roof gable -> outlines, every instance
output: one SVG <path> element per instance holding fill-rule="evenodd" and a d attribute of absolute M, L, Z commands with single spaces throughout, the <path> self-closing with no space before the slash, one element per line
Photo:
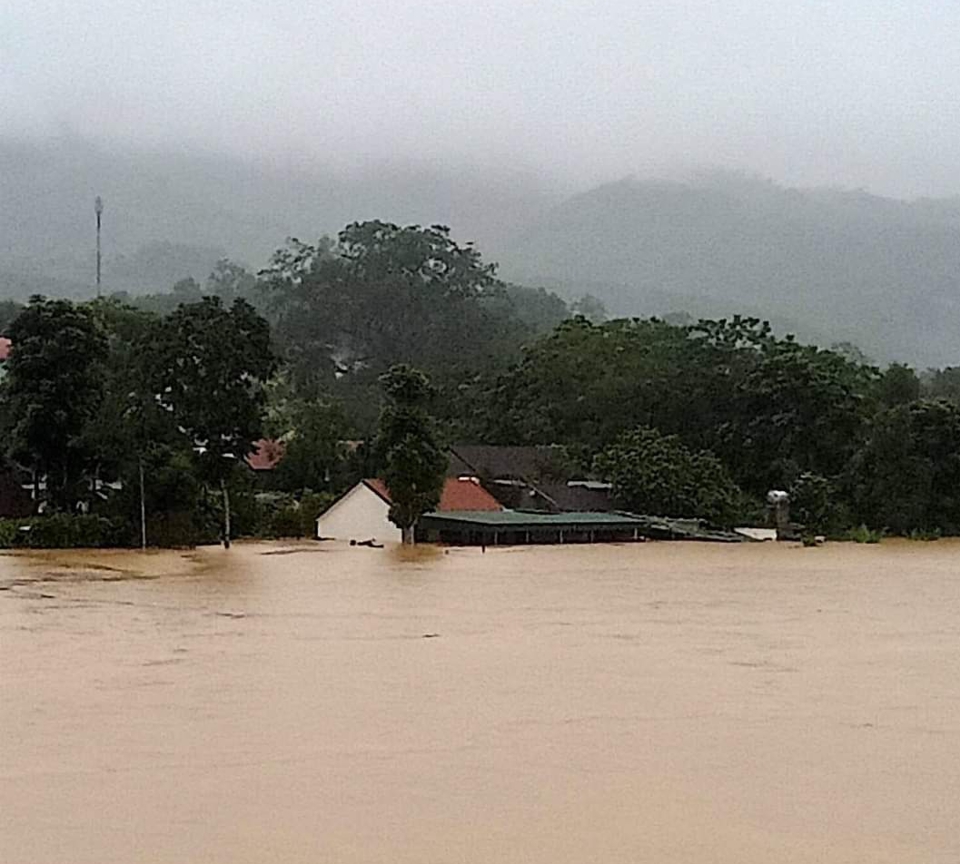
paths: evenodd
<path fill-rule="evenodd" d="M 384 481 L 379 478 L 362 479 L 362 484 L 368 488 L 381 498 L 386 504 L 392 504 L 392 499 L 388 489 Z"/>

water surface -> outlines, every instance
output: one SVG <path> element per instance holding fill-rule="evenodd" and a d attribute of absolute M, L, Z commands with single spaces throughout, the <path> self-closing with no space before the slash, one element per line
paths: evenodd
<path fill-rule="evenodd" d="M 960 859 L 960 544 L 943 542 L 807 548 L 768 544 L 734 546 L 679 544 L 399 552 L 320 545 L 246 545 L 187 553 L 60 553 L 0 556 L 0 859 L 6 863 L 319 864 L 323 862 L 453 862 L 759 864 L 806 862 L 957 864 Z"/>

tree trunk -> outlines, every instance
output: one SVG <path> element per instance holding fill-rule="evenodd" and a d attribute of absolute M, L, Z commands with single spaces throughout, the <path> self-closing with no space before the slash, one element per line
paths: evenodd
<path fill-rule="evenodd" d="M 145 550 L 147 546 L 146 512 L 145 505 L 145 483 L 143 457 L 141 452 L 138 458 L 139 482 L 140 506 L 141 540 L 141 549 Z"/>
<path fill-rule="evenodd" d="M 225 549 L 229 549 L 231 541 L 231 527 L 230 504 L 229 493 L 225 479 L 221 479 L 221 488 L 223 497 L 224 517 L 224 523 L 223 544 Z"/>
<path fill-rule="evenodd" d="M 415 541 L 415 525 L 411 525 L 401 529 L 402 535 L 402 541 L 403 545 L 414 545 Z"/>

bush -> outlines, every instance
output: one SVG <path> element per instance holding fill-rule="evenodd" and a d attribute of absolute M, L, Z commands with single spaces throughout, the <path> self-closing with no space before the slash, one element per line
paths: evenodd
<path fill-rule="evenodd" d="M 0 520 L 0 544 L 4 548 L 33 548 L 40 549 L 75 548 L 105 548 L 130 545 L 122 524 L 102 516 L 53 513 L 54 514 L 18 519 Z"/>
<path fill-rule="evenodd" d="M 938 529 L 928 530 L 914 529 L 908 534 L 909 540 L 918 541 L 935 541 L 941 539 L 943 533 Z"/>
<path fill-rule="evenodd" d="M 18 535 L 18 522 L 21 520 L 3 519 L 0 522 L 0 548 L 5 549 L 13 548 L 16 544 L 16 539 Z"/>
<path fill-rule="evenodd" d="M 861 525 L 856 528 L 852 529 L 848 532 L 848 539 L 856 543 L 875 544 L 879 543 L 883 536 L 883 532 L 869 529 L 866 525 Z"/>
<path fill-rule="evenodd" d="M 301 536 L 310 537 L 316 537 L 316 521 L 320 514 L 326 510 L 337 498 L 334 494 L 325 492 L 317 493 L 307 492 L 300 498 L 299 516 L 301 523 Z"/>
<path fill-rule="evenodd" d="M 316 530 L 316 518 L 329 504 L 334 498 L 330 493 L 306 493 L 298 500 L 290 495 L 279 493 L 264 493 L 257 496 L 257 502 L 260 513 L 256 536 L 272 538 L 290 538 L 313 537 Z"/>
<path fill-rule="evenodd" d="M 216 526 L 203 528 L 199 525 L 195 513 L 188 511 L 173 511 L 148 515 L 147 524 L 147 537 L 149 546 L 164 548 L 191 548 L 204 543 L 214 543 L 218 541 Z M 136 541 L 133 545 L 139 545 L 139 533 Z"/>
<path fill-rule="evenodd" d="M 269 525 L 269 535 L 278 538 L 298 538 L 303 536 L 302 525 L 299 512 L 299 507 L 294 503 L 273 512 Z"/>

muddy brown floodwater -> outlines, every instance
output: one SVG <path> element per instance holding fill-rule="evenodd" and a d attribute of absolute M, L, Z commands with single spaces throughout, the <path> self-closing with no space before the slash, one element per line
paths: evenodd
<path fill-rule="evenodd" d="M 945 541 L 806 549 L 791 546 L 667 544 L 479 550 L 376 550 L 320 545 L 239 545 L 228 552 L 11 555 L 0 557 L 0 859 L 6 864 L 236 864 L 592 862 L 712 864 L 957 864 L 960 860 L 960 544 Z"/>

